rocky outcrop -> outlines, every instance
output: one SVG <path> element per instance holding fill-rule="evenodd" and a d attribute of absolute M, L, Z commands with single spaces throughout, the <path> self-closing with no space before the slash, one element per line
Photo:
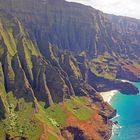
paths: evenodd
<path fill-rule="evenodd" d="M 82 77 L 79 67 L 77 65 L 76 59 L 74 57 L 67 54 L 62 54 L 61 57 L 60 63 L 63 69 L 67 72 L 69 77 L 73 76 L 74 77 L 77 79 L 80 79 L 78 80 L 82 79 Z"/>
<path fill-rule="evenodd" d="M 78 128 L 72 127 L 66 127 L 68 128 L 63 128 L 61 131 L 62 134 L 65 139 L 70 140 L 79 140 L 77 139 L 82 140 L 86 140 L 90 139 L 86 136 L 85 135 L 83 131 Z"/>
<path fill-rule="evenodd" d="M 39 51 L 35 45 L 30 39 L 28 35 L 25 31 L 21 23 L 17 19 L 13 19 L 13 21 L 11 19 L 11 23 L 13 22 L 14 26 L 10 25 L 9 25 L 11 30 L 14 30 L 14 32 L 10 32 L 6 26 L 1 29 L 1 30 L 5 29 L 5 33 L 3 30 L 2 34 L 1 32 L 3 41 L 8 42 L 13 41 L 14 46 L 8 46 L 8 44 L 3 45 L 4 49 L 5 49 L 3 55 L 1 59 L 1 62 L 3 67 L 4 77 L 5 81 L 2 82 L 5 83 L 6 92 L 13 91 L 17 99 L 18 98 L 25 98 L 26 101 L 33 101 L 37 99 L 46 103 L 46 107 L 50 106 L 53 103 L 58 103 L 63 101 L 64 99 L 69 98 L 75 94 L 72 86 L 70 82 L 67 74 L 61 67 L 56 57 L 58 57 L 55 53 L 53 45 L 49 44 L 47 55 L 46 54 L 47 59 L 42 56 Z M 70 64 L 71 60 L 68 64 L 75 68 L 80 71 L 74 64 Z M 9 35 L 7 39 L 5 35 L 5 34 Z M 17 30 L 15 30 L 15 26 L 17 25 Z M 75 72 L 73 68 L 73 73 L 78 71 Z"/>
<path fill-rule="evenodd" d="M 14 89 L 14 93 L 17 98 L 23 98 L 21 97 L 25 98 L 26 101 L 34 101 L 34 93 L 30 84 L 29 83 L 24 71 L 21 66 L 19 59 L 17 55 L 16 54 L 13 58 L 13 67 L 15 75 L 15 81 L 14 86 L 15 84 Z"/>
<path fill-rule="evenodd" d="M 131 81 L 135 81 L 136 82 L 140 81 L 140 70 L 135 67 L 134 68 L 131 64 L 129 67 L 129 69 L 127 68 L 120 67 L 118 71 L 117 70 L 117 74 L 116 77 L 120 79 L 125 79 Z"/>
<path fill-rule="evenodd" d="M 88 76 L 88 80 L 89 84 L 93 86 L 98 92 L 105 91 L 113 90 L 114 89 L 118 90 L 123 93 L 126 94 L 138 94 L 139 92 L 138 88 L 135 87 L 132 83 L 128 82 L 123 82 L 119 80 L 114 80 L 106 79 L 102 77 L 97 76 L 93 73 L 90 71 L 89 70 Z"/>
<path fill-rule="evenodd" d="M 46 62 L 40 57 L 35 57 L 35 55 L 32 59 L 33 65 L 33 71 L 34 81 L 34 85 L 33 83 L 35 90 L 35 95 L 39 101 L 41 101 L 45 102 L 45 106 L 47 107 L 51 105 L 53 103 L 50 91 L 47 84 L 45 71 L 47 63 L 48 62 Z"/>

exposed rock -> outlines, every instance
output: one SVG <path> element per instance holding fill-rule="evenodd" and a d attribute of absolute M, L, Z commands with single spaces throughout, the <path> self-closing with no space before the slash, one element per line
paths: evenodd
<path fill-rule="evenodd" d="M 132 83 L 124 82 L 123 82 L 119 80 L 112 80 L 106 79 L 102 77 L 97 76 L 93 73 L 90 71 L 89 70 L 88 76 L 88 80 L 89 84 L 93 86 L 98 92 L 105 91 L 107 91 L 115 89 L 121 91 L 122 93 L 129 94 L 138 94 L 139 92 L 138 88 L 133 85 Z"/>
<path fill-rule="evenodd" d="M 75 77 L 75 78 L 80 80 L 81 78 L 82 80 L 82 76 L 80 70 L 78 66 L 75 58 L 74 57 L 67 54 L 62 54 L 61 57 L 60 63 L 62 67 L 64 70 L 65 71 L 67 72 L 69 77 L 71 76 Z"/>
<path fill-rule="evenodd" d="M 30 84 L 29 83 L 24 71 L 21 66 L 19 59 L 19 58 L 16 54 L 13 58 L 12 66 L 14 70 L 15 74 L 15 82 L 14 93 L 17 98 L 22 98 L 22 97 L 27 101 L 32 101 L 32 103 L 35 99 L 34 93 L 32 88 Z"/>
<path fill-rule="evenodd" d="M 131 81 L 136 81 L 134 82 L 139 81 L 140 81 L 140 69 L 137 70 L 135 67 L 135 71 L 132 72 L 131 70 L 125 69 L 121 67 L 120 67 L 117 73 L 117 76 L 116 77 L 120 79 L 125 79 Z M 132 64 L 131 67 L 130 65 L 131 69 L 133 68 Z"/>
<path fill-rule="evenodd" d="M 45 106 L 47 107 L 51 105 L 53 103 L 50 91 L 47 85 L 46 77 L 45 73 L 47 62 L 46 62 L 40 57 L 35 57 L 35 55 L 32 59 L 33 63 L 33 67 L 34 81 L 35 95 L 39 101 L 41 101 L 45 102 L 46 105 Z"/>
<path fill-rule="evenodd" d="M 45 71 L 47 83 L 50 90 L 53 101 L 57 103 L 61 102 L 66 98 L 70 98 L 71 93 L 70 92 L 69 88 L 66 84 L 66 83 L 59 73 L 55 68 L 48 64 L 46 66 L 46 71 Z"/>
<path fill-rule="evenodd" d="M 2 62 L 4 69 L 4 70 L 5 83 L 7 83 L 5 85 L 6 91 L 10 91 L 12 88 L 13 90 L 14 84 L 15 73 L 14 73 L 12 68 L 11 63 L 12 56 L 9 55 L 11 54 L 5 53 L 5 59 L 3 56 L 4 60 L 3 62 L 2 60 Z"/>
<path fill-rule="evenodd" d="M 48 42 L 57 46 L 62 49 L 70 50 L 77 53 L 85 51 L 90 57 L 94 57 L 100 54 L 107 52 L 110 54 L 114 54 L 121 57 L 136 58 L 140 55 L 139 42 L 139 31 L 140 21 L 135 19 L 129 18 L 119 17 L 105 14 L 88 6 L 80 5 L 82 4 L 70 3 L 62 0 L 56 1 L 46 0 L 45 2 L 36 0 L 34 2 L 30 1 L 14 0 L 9 0 L 3 1 L 1 0 L 1 9 L 6 11 L 6 12 L 18 17 L 26 26 L 28 30 L 31 37 L 35 39 L 40 49 L 42 54 L 45 55 L 45 51 L 48 45 Z M 137 51 L 134 50 L 137 49 Z"/>
<path fill-rule="evenodd" d="M 68 127 L 63 129 L 62 128 L 61 132 L 63 136 L 66 140 L 89 140 L 87 136 L 85 135 L 83 131 L 78 128 L 74 127 Z"/>
<path fill-rule="evenodd" d="M 31 126 L 31 121 L 35 123 L 36 119 L 42 123 L 42 122 L 56 127 L 61 128 L 58 119 L 50 118 L 51 112 L 56 113 L 54 108 L 47 115 L 47 108 L 55 104 L 62 105 L 68 98 L 70 102 L 74 96 L 87 97 L 89 101 L 85 108 L 90 110 L 94 110 L 93 116 L 84 121 L 80 121 L 76 118 L 72 117 L 73 121 L 71 126 L 65 126 L 62 130 L 62 134 L 66 140 L 77 140 L 81 139 L 86 140 L 94 138 L 100 140 L 104 139 L 107 140 L 110 138 L 112 124 L 110 119 L 116 115 L 116 111 L 108 104 L 104 102 L 102 97 L 97 92 L 116 89 L 125 94 L 137 94 L 139 91 L 132 83 L 124 82 L 114 79 L 119 78 L 136 81 L 140 81 L 140 71 L 139 67 L 140 47 L 139 37 L 140 27 L 140 21 L 133 19 L 113 16 L 105 14 L 88 6 L 74 3 L 69 3 L 63 0 L 4 0 L 0 0 L 0 119 L 3 119 L 8 111 L 8 105 L 7 96 L 14 95 L 12 104 L 20 105 L 19 100 L 25 103 L 32 103 L 35 110 L 27 119 Z M 75 110 L 79 110 L 79 101 L 76 100 Z M 61 111 L 61 107 L 57 107 L 57 111 Z M 17 107 L 17 112 L 21 110 L 20 107 Z M 26 138 L 19 136 L 19 139 L 26 139 Z M 110 73 L 112 77 L 107 78 Z M 66 111 L 64 105 L 62 110 Z M 57 131 L 56 136 L 60 135 Z M 7 137 L 9 136 L 6 131 Z M 72 114 L 73 109 L 71 109 Z"/>

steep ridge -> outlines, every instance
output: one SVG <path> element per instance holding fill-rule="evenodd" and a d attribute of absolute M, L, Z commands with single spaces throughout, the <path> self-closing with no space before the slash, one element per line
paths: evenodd
<path fill-rule="evenodd" d="M 44 0 L 40 1 L 36 0 L 32 1 L 14 0 L 6 0 L 5 2 L 1 1 L 1 9 L 8 13 L 19 18 L 25 26 L 30 35 L 31 38 L 35 40 L 42 54 L 46 56 L 45 50 L 48 45 L 48 42 L 57 46 L 59 49 L 73 51 L 77 56 L 77 53 L 85 52 L 88 58 L 93 59 L 93 65 L 96 65 L 96 61 L 104 57 L 102 56 L 110 58 L 110 62 L 109 64 L 108 61 L 105 66 L 100 69 L 102 69 L 101 73 L 97 68 L 93 71 L 102 76 L 105 75 L 110 78 L 121 78 L 133 81 L 140 81 L 139 56 L 140 52 L 139 45 L 139 31 L 140 21 L 135 19 L 123 17 L 119 17 L 105 14 L 101 12 L 90 7 L 75 3 L 69 3 L 63 0 Z M 116 62 L 112 67 L 110 63 Z M 129 78 L 127 75 L 128 72 L 131 76 Z M 107 65 L 111 70 L 106 69 Z"/>
<path fill-rule="evenodd" d="M 4 0 L 0 0 L 0 131 L 0 139 L 5 140 L 27 139 L 34 140 L 69 139 L 71 140 L 80 138 L 85 140 L 92 139 L 101 140 L 103 139 L 108 140 L 111 135 L 111 131 L 112 123 L 109 119 L 115 116 L 116 112 L 110 105 L 104 102 L 98 92 L 116 89 L 126 94 L 130 92 L 136 94 L 140 91 L 130 83 L 120 81 L 119 78 L 135 81 L 140 81 L 139 54 L 139 49 L 135 52 L 136 44 L 139 48 L 138 36 L 138 32 L 135 29 L 139 30 L 139 21 L 134 19 L 135 27 L 131 26 L 131 19 L 126 19 L 118 17 L 112 17 L 94 9 L 89 7 L 74 3 L 69 3 L 62 0 Z M 137 34 L 134 40 L 130 39 L 128 33 Z M 128 26 L 124 27 L 120 24 L 126 24 L 123 22 L 127 22 Z M 119 23 L 115 22 L 116 19 Z"/>
<path fill-rule="evenodd" d="M 61 128 L 66 127 L 75 127 L 74 124 L 71 124 L 71 120 L 67 120 L 70 115 L 77 120 L 77 123 L 83 123 L 87 124 L 88 121 L 95 121 L 93 113 L 98 116 L 97 121 L 101 121 L 100 123 L 104 126 L 101 131 L 107 131 L 104 135 L 109 138 L 111 134 L 108 128 L 107 130 L 108 125 L 105 121 L 106 118 L 110 118 L 114 116 L 116 112 L 108 104 L 104 102 L 101 96 L 97 94 L 93 87 L 88 84 L 83 77 L 85 72 L 80 70 L 77 59 L 70 53 L 63 51 L 59 51 L 57 47 L 49 43 L 46 53 L 46 58 L 41 54 L 36 43 L 31 40 L 28 34 L 25 30 L 22 24 L 18 19 L 11 16 L 8 16 L 1 12 L 0 43 L 1 41 L 0 50 L 0 88 L 0 120 L 1 118 L 0 125 L 0 139 L 4 140 L 5 139 L 11 140 L 12 139 L 34 139 L 52 139 L 49 137 L 55 137 L 55 139 L 63 139 L 63 137 L 67 137 L 67 135 L 63 136 L 64 130 L 61 133 Z M 100 136 L 100 132 L 94 128 L 90 133 L 86 133 L 86 129 L 79 125 L 78 128 L 85 135 L 86 139 L 94 137 L 92 134 L 94 132 L 101 140 L 103 136 Z M 109 120 L 109 128 L 111 129 L 112 122 Z M 88 69 L 88 67 L 84 67 L 83 63 L 83 69 Z M 104 110 L 104 114 L 101 114 L 102 110 Z"/>

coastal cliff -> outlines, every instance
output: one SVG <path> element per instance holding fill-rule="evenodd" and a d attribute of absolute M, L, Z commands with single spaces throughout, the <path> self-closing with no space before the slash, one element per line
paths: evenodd
<path fill-rule="evenodd" d="M 140 50 L 135 51 L 136 46 L 139 46 L 138 34 L 140 22 L 138 20 L 120 17 L 114 17 L 103 13 L 90 7 L 75 3 L 71 3 L 61 0 L 4 0 L 0 0 L 0 131 L 0 139 L 5 140 L 15 140 L 19 139 L 30 140 L 61 140 L 65 139 L 70 140 L 91 140 L 108 140 L 111 136 L 112 122 L 109 120 L 116 115 L 116 111 L 108 103 L 104 102 L 99 92 L 115 89 L 127 94 L 131 93 L 136 94 L 140 92 L 132 83 L 124 82 L 117 79 L 125 79 L 133 81 L 140 81 L 140 68 L 139 60 Z M 136 34 L 133 40 L 127 35 L 131 33 L 132 35 Z M 128 26 L 120 26 L 126 22 Z M 121 22 L 115 22 L 119 20 Z"/>
<path fill-rule="evenodd" d="M 32 39 L 36 41 L 39 49 L 44 56 L 46 56 L 45 50 L 49 42 L 54 45 L 58 46 L 58 48 L 63 50 L 72 51 L 76 55 L 84 52 L 90 60 L 92 69 L 95 73 L 101 76 L 108 78 L 121 79 L 121 78 L 133 81 L 140 81 L 140 68 L 139 59 L 140 53 L 139 44 L 140 20 L 132 19 L 133 18 L 122 17 L 105 14 L 100 11 L 94 9 L 90 7 L 75 3 L 69 3 L 63 0 L 50 0 L 40 1 L 36 0 L 32 1 L 14 0 L 1 0 L 1 10 L 11 15 L 19 18 L 24 25 L 29 34 Z"/>

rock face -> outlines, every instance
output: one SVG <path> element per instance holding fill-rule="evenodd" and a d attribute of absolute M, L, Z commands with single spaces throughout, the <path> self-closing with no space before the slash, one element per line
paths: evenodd
<path fill-rule="evenodd" d="M 0 0 L 2 10 L 19 18 L 25 26 L 31 38 L 35 40 L 41 53 L 47 58 L 47 50 L 48 42 L 54 45 L 58 46 L 59 49 L 71 51 L 77 55 L 78 54 L 84 52 L 91 61 L 95 57 L 96 62 L 101 54 L 102 58 L 105 54 L 109 54 L 108 60 L 110 58 L 109 62 L 105 64 L 110 67 L 110 71 L 106 71 L 106 66 L 101 73 L 98 69 L 97 71 L 102 77 L 106 74 L 113 74 L 113 78 L 125 78 L 118 74 L 120 65 L 127 68 L 128 72 L 125 69 L 126 75 L 132 73 L 130 78 L 127 76 L 126 78 L 133 81 L 137 80 L 138 81 L 140 77 L 140 69 L 139 58 L 140 54 L 139 43 L 140 21 L 135 19 L 123 17 L 119 17 L 105 14 L 101 12 L 90 7 L 79 4 L 73 3 L 69 3 L 63 0 L 48 0 L 40 1 L 36 0 L 32 1 L 14 0 L 8 0 L 4 1 Z M 110 63 L 114 63 L 113 68 Z"/>
<path fill-rule="evenodd" d="M 123 82 L 119 80 L 114 80 L 106 79 L 102 77 L 97 76 L 93 73 L 90 70 L 88 75 L 89 79 L 88 77 L 88 83 L 94 87 L 98 92 L 105 91 L 113 90 L 114 89 L 118 90 L 123 93 L 126 94 L 138 94 L 139 92 L 139 90 L 133 85 L 129 82 Z"/>
<path fill-rule="evenodd" d="M 4 120 L 2 129 L 5 126 L 3 134 L 7 136 L 7 139 L 16 139 L 16 137 L 24 137 L 24 139 L 29 139 L 31 136 L 23 133 L 29 133 L 26 127 L 32 127 L 32 121 L 39 127 L 38 120 L 42 123 L 42 117 L 46 119 L 46 115 L 43 116 L 42 112 L 48 108 L 52 107 L 56 104 L 62 103 L 65 107 L 65 102 L 68 104 L 65 110 L 66 114 L 72 112 L 74 107 L 78 111 L 80 108 L 83 109 L 82 105 L 80 100 L 76 102 L 73 108 L 69 110 L 69 104 L 65 101 L 69 100 L 70 101 L 77 97 L 82 99 L 86 97 L 84 104 L 86 111 L 87 109 L 91 115 L 94 108 L 92 108 L 93 103 L 99 110 L 103 110 L 103 105 L 107 108 L 104 110 L 106 114 L 102 116 L 98 111 L 96 112 L 102 119 L 105 117 L 111 118 L 111 117 L 115 116 L 115 110 L 110 106 L 104 102 L 101 96 L 97 94 L 95 89 L 89 85 L 88 81 L 86 80 L 87 74 L 86 74 L 89 69 L 84 56 L 79 56 L 75 57 L 72 53 L 59 50 L 57 46 L 55 46 L 50 43 L 46 47 L 47 51 L 44 57 L 40 51 L 38 47 L 39 47 L 30 37 L 22 24 L 18 19 L 11 16 L 5 15 L 2 12 L 0 33 L 1 37 L 0 62 L 0 73 L 1 77 L 0 82 L 1 89 L 0 94 L 0 119 Z M 60 127 L 54 119 L 47 117 L 50 119 L 43 124 L 50 122 L 55 126 Z M 75 137 L 78 138 L 78 135 L 80 135 L 80 131 L 78 131 Z M 27 122 L 21 123 L 25 120 L 31 121 L 31 124 Z M 78 116 L 81 116 L 81 112 L 78 112 Z M 25 117 L 27 119 L 21 119 L 21 117 Z M 32 113 L 31 117 L 27 115 Z M 30 109 L 30 113 L 27 113 L 29 109 Z M 21 130 L 17 129 L 21 126 Z M 11 128 L 8 127 L 10 123 Z M 105 128 L 108 127 L 106 123 Z M 31 119 L 35 117 L 35 120 Z M 33 130 L 31 133 L 35 133 Z M 5 23 L 8 22 L 8 25 Z M 84 119 L 87 121 L 87 118 Z M 59 122 L 59 119 L 56 120 Z M 101 122 L 104 124 L 104 121 Z M 39 116 L 40 114 L 41 118 Z"/>
<path fill-rule="evenodd" d="M 69 3 L 63 0 L 0 0 L 0 122 L 2 122 L 0 128 L 2 135 L 0 139 L 4 139 L 5 135 L 10 139 L 14 140 L 18 138 L 29 139 L 42 139 L 46 137 L 50 139 L 54 138 L 60 140 L 64 138 L 72 140 L 75 139 L 94 139 L 96 140 L 109 139 L 111 135 L 111 128 L 112 124 L 110 119 L 116 115 L 116 111 L 108 104 L 104 102 L 98 92 L 116 89 L 125 94 L 136 94 L 140 91 L 132 84 L 115 79 L 125 79 L 135 81 L 140 81 L 140 69 L 139 58 L 140 52 L 139 31 L 140 21 L 133 19 L 113 16 L 105 14 L 90 7 L 74 3 Z"/>
<path fill-rule="evenodd" d="M 126 79 L 132 81 L 140 81 L 139 74 L 139 70 L 136 69 L 138 68 L 136 68 L 131 65 L 130 64 L 129 69 L 121 67 L 118 69 L 116 77 L 119 77 L 121 79 Z"/>

